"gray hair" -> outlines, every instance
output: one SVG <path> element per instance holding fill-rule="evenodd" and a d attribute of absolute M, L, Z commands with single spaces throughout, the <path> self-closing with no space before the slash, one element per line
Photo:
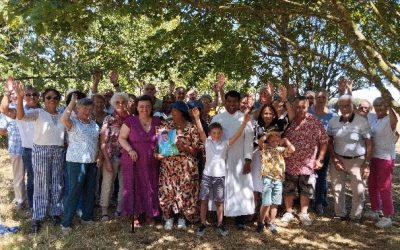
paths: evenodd
<path fill-rule="evenodd" d="M 76 105 L 77 107 L 82 106 L 89 106 L 94 104 L 93 100 L 89 98 L 85 97 L 86 98 L 82 98 L 78 100 L 77 101 Z"/>
<path fill-rule="evenodd" d="M 387 106 L 387 103 L 383 97 L 377 97 L 373 102 L 374 107 L 376 105 L 382 105 L 382 104 L 386 106 Z"/>
<path fill-rule="evenodd" d="M 350 100 L 351 104 L 354 104 L 355 103 L 354 98 L 353 96 L 348 94 L 343 94 L 345 95 L 342 95 L 338 98 L 337 103 L 337 104 L 342 101 L 346 101 Z"/>
<path fill-rule="evenodd" d="M 128 94 L 121 92 L 115 92 L 112 97 L 110 101 L 111 106 L 115 107 L 115 103 L 117 98 L 120 97 L 122 97 L 126 102 L 127 104 L 129 100 L 129 98 Z"/>

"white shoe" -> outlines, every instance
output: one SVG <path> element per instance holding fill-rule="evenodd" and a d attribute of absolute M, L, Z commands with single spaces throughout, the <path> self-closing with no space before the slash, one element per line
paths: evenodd
<path fill-rule="evenodd" d="M 72 230 L 72 228 L 70 227 L 65 227 L 61 225 L 61 229 L 62 233 L 64 236 L 69 235 Z"/>
<path fill-rule="evenodd" d="M 380 228 L 386 228 L 391 227 L 392 223 L 392 221 L 390 217 L 382 217 L 375 225 Z"/>
<path fill-rule="evenodd" d="M 173 224 L 173 219 L 171 218 L 169 219 L 167 219 L 165 223 L 164 228 L 166 230 L 172 230 Z"/>
<path fill-rule="evenodd" d="M 374 221 L 378 221 L 379 219 L 379 212 L 371 211 L 373 210 L 370 210 L 366 211 L 364 214 L 363 212 L 363 217 L 370 220 Z"/>
<path fill-rule="evenodd" d="M 299 216 L 299 218 L 302 224 L 306 226 L 310 226 L 312 223 L 312 222 L 311 218 L 310 218 L 308 213 L 300 213 Z"/>
<path fill-rule="evenodd" d="M 181 230 L 185 230 L 187 229 L 186 224 L 186 222 L 184 218 L 180 218 L 179 217 L 178 222 L 177 228 Z"/>
<path fill-rule="evenodd" d="M 280 221 L 281 221 L 284 226 L 287 226 L 288 225 L 290 221 L 292 221 L 294 218 L 293 214 L 289 212 L 286 212 L 282 217 Z"/>

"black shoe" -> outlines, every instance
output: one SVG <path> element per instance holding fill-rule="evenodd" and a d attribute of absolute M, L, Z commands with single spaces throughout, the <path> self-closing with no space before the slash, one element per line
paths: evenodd
<path fill-rule="evenodd" d="M 206 227 L 204 224 L 200 224 L 197 230 L 197 236 L 202 237 L 204 235 Z"/>
<path fill-rule="evenodd" d="M 257 229 L 255 230 L 259 233 L 262 233 L 264 229 L 264 223 L 258 222 L 257 225 Z"/>
<path fill-rule="evenodd" d="M 37 233 L 40 231 L 41 227 L 41 221 L 35 220 L 33 220 L 31 226 L 31 232 L 36 234 Z"/>
<path fill-rule="evenodd" d="M 229 231 L 225 228 L 223 224 L 221 224 L 217 226 L 217 230 L 220 235 L 223 236 L 227 236 L 229 233 Z"/>
<path fill-rule="evenodd" d="M 61 217 L 59 216 L 54 216 L 50 219 L 52 220 L 52 224 L 55 225 L 55 226 L 60 224 L 61 222 Z"/>

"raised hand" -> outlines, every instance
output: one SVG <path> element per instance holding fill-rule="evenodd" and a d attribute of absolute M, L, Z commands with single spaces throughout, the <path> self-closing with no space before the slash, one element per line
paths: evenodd
<path fill-rule="evenodd" d="M 221 73 L 218 73 L 217 77 L 217 81 L 219 88 L 222 88 L 225 84 L 225 77 L 224 73 L 220 72 Z"/>
<path fill-rule="evenodd" d="M 268 92 L 269 96 L 272 96 L 273 92 L 273 85 L 271 81 L 268 81 L 266 87 L 266 91 Z"/>
<path fill-rule="evenodd" d="M 102 71 L 96 71 L 94 72 L 92 78 L 93 76 L 93 82 L 97 84 L 101 81 L 102 77 Z"/>
<path fill-rule="evenodd" d="M 348 93 L 352 93 L 353 84 L 353 80 L 347 80 L 346 83 L 346 88 L 348 92 Z"/>
<path fill-rule="evenodd" d="M 114 71 L 111 71 L 110 76 L 110 81 L 113 85 L 117 85 L 118 83 L 118 78 L 119 76 L 117 71 L 116 70 L 112 70 Z"/>
<path fill-rule="evenodd" d="M 280 86 L 279 90 L 279 94 L 281 98 L 282 101 L 285 102 L 287 101 L 288 97 L 288 92 L 287 88 L 283 85 L 281 86 Z"/>
<path fill-rule="evenodd" d="M 244 113 L 244 122 L 246 122 L 246 123 L 251 120 L 251 109 L 249 108 L 247 108 Z"/>
<path fill-rule="evenodd" d="M 199 119 L 200 117 L 200 110 L 197 108 L 193 108 L 192 110 L 192 114 L 195 119 Z"/>
<path fill-rule="evenodd" d="M 25 88 L 23 84 L 21 83 L 14 83 L 14 86 L 15 92 L 18 98 L 22 98 L 23 99 L 25 95 Z"/>
<path fill-rule="evenodd" d="M 15 86 L 15 82 L 13 77 L 12 76 L 8 76 L 8 77 L 5 83 L 4 87 L 4 91 L 6 92 L 10 92 L 10 93 L 14 90 Z"/>

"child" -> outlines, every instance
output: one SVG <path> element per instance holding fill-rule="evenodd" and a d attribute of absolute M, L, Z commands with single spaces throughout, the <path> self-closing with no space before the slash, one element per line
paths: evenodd
<path fill-rule="evenodd" d="M 263 180 L 262 205 L 260 211 L 259 221 L 257 227 L 257 232 L 259 233 L 263 232 L 265 219 L 269 221 L 268 226 L 273 235 L 277 233 L 275 222 L 278 206 L 282 201 L 282 183 L 284 179 L 285 166 L 284 157 L 286 157 L 295 151 L 294 147 L 287 138 L 281 138 L 281 134 L 278 130 L 274 129 L 269 131 L 259 139 L 259 143 L 262 166 L 261 169 L 261 173 Z M 281 146 L 286 144 L 286 148 Z"/>
<path fill-rule="evenodd" d="M 174 141 L 175 141 L 176 137 L 176 130 L 173 130 L 169 131 L 165 130 L 163 131 L 162 131 L 159 137 L 158 147 L 159 149 L 159 153 L 165 156 L 170 156 L 177 155 L 180 153 L 179 152 Z"/>
<path fill-rule="evenodd" d="M 244 119 L 240 127 L 232 137 L 227 141 L 221 141 L 223 130 L 221 124 L 215 123 L 210 124 L 209 129 L 209 138 L 207 138 L 202 126 L 200 119 L 200 112 L 196 107 L 191 111 L 196 122 L 201 141 L 205 144 L 206 156 L 206 162 L 201 183 L 200 194 L 201 205 L 200 208 L 200 213 L 201 223 L 197 230 L 197 236 L 203 236 L 205 232 L 206 217 L 208 208 L 208 202 L 210 194 L 216 203 L 218 224 L 217 225 L 217 229 L 220 235 L 224 236 L 228 235 L 228 230 L 226 230 L 222 223 L 223 216 L 224 200 L 225 173 L 226 171 L 225 162 L 228 146 L 234 144 L 241 136 L 250 118 L 250 113 L 248 110 L 245 114 Z"/>

